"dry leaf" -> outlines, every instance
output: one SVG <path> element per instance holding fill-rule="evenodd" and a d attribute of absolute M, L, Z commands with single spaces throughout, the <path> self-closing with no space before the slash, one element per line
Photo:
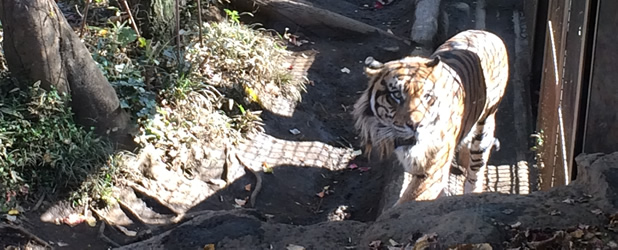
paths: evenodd
<path fill-rule="evenodd" d="M 268 163 L 264 162 L 262 162 L 263 172 L 266 173 L 273 173 L 273 171 L 272 167 L 270 167 Z"/>
<path fill-rule="evenodd" d="M 558 210 L 552 210 L 549 214 L 553 216 L 561 215 L 561 212 Z"/>
<path fill-rule="evenodd" d="M 286 246 L 286 249 L 289 250 L 305 250 L 306 248 L 302 246 L 293 244 L 290 244 Z"/>
<path fill-rule="evenodd" d="M 215 250 L 215 245 L 211 243 L 209 244 L 204 245 L 203 250 Z"/>
<path fill-rule="evenodd" d="M 574 200 L 570 198 L 568 198 L 562 201 L 564 203 L 570 204 L 574 204 Z"/>
<path fill-rule="evenodd" d="M 95 227 L 97 222 L 95 218 L 90 216 L 91 217 L 86 218 L 86 220 L 85 220 L 87 224 L 91 227 Z"/>
<path fill-rule="evenodd" d="M 371 241 L 369 244 L 369 247 L 373 249 L 376 249 L 380 247 L 382 243 L 380 240 L 373 240 L 375 241 Z"/>
<path fill-rule="evenodd" d="M 593 209 L 595 210 L 591 210 L 591 214 L 592 213 L 596 215 L 599 215 L 603 213 L 604 212 L 600 209 Z"/>
<path fill-rule="evenodd" d="M 359 171 L 362 172 L 366 172 L 370 170 L 372 168 L 368 167 L 359 167 Z"/>
<path fill-rule="evenodd" d="M 235 202 L 236 204 L 240 206 L 244 206 L 246 203 L 246 199 L 237 199 L 236 197 Z"/>
<path fill-rule="evenodd" d="M 575 238 L 581 238 L 585 234 L 583 230 L 579 229 L 576 230 L 570 233 L 571 236 Z"/>
<path fill-rule="evenodd" d="M 244 187 L 246 191 L 251 191 L 251 184 L 246 184 L 248 185 L 244 185 L 246 186 Z"/>
<path fill-rule="evenodd" d="M 391 246 L 398 247 L 396 246 L 400 246 L 400 243 L 399 243 L 392 239 L 389 239 L 389 244 L 390 242 Z"/>
<path fill-rule="evenodd" d="M 10 209 L 8 212 L 9 215 L 18 215 L 19 213 L 20 212 L 16 209 Z"/>
<path fill-rule="evenodd" d="M 323 198 L 325 195 L 325 191 L 324 190 L 316 194 L 318 197 Z"/>
<path fill-rule="evenodd" d="M 348 74 L 351 72 L 348 68 L 345 67 L 341 69 L 341 72 Z"/>
<path fill-rule="evenodd" d="M 518 221 L 518 222 L 515 223 L 510 225 L 511 228 L 516 228 L 520 227 L 522 223 Z"/>
<path fill-rule="evenodd" d="M 349 165 L 348 164 L 348 169 L 354 169 L 358 168 L 358 165 L 353 163 Z"/>
<path fill-rule="evenodd" d="M 11 215 L 5 215 L 6 220 L 7 220 L 11 222 L 15 222 L 17 220 L 17 216 Z"/>

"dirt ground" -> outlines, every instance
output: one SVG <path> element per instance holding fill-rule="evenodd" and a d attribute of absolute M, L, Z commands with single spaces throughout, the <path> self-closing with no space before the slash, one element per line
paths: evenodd
<path fill-rule="evenodd" d="M 130 205 L 116 209 L 124 212 L 120 220 L 131 221 L 124 226 L 136 232 L 137 236 L 129 237 L 116 228 L 100 229 L 101 221 L 94 227 L 82 224 L 72 227 L 41 222 L 40 217 L 59 217 L 71 213 L 69 206 L 46 200 L 38 211 L 28 212 L 21 219 L 23 228 L 42 239 L 38 242 L 16 228 L 0 227 L 0 246 L 42 246 L 43 240 L 56 249 L 106 249 L 114 246 L 101 235 L 129 249 L 190 249 L 203 248 L 211 242 L 218 249 L 283 249 L 293 244 L 315 249 L 367 248 L 372 240 L 393 238 L 400 242 L 408 241 L 413 235 L 438 232 L 446 244 L 488 242 L 497 247 L 509 234 L 483 218 L 490 216 L 501 223 L 514 223 L 518 220 L 530 226 L 544 226 L 534 220 L 555 206 L 565 214 L 555 226 L 576 226 L 584 220 L 602 225 L 602 219 L 581 215 L 588 207 L 570 207 L 559 203 L 566 197 L 582 195 L 580 191 L 559 190 L 549 194 L 536 194 L 528 196 L 509 196 L 495 193 L 479 195 L 449 197 L 432 203 L 410 204 L 378 217 L 385 183 L 388 179 L 384 162 L 371 161 L 353 152 L 360 147 L 350 111 L 368 81 L 363 74 L 364 59 L 370 55 L 381 61 L 396 59 L 420 49 L 392 39 L 334 31 L 289 27 L 289 23 L 260 19 L 265 27 L 283 31 L 287 26 L 290 32 L 310 42 L 298 47 L 291 46 L 290 50 L 312 56 L 312 63 L 302 70 L 310 82 L 300 104 L 295 107 L 290 117 L 266 111 L 262 115 L 265 125 L 265 134 L 256 137 L 243 148 L 246 158 L 258 162 L 268 162 L 273 168 L 273 174 L 258 172 L 264 181 L 254 209 L 238 209 L 234 200 L 248 197 L 247 184 L 255 184 L 255 176 L 247 172 L 241 173 L 231 185 L 221 188 L 207 181 L 223 173 L 222 151 L 212 150 L 210 163 L 202 165 L 195 180 L 182 180 L 183 187 L 167 193 L 169 200 L 122 188 L 118 192 L 129 190 L 125 202 Z M 505 100 L 499 110 L 497 136 L 502 142 L 501 150 L 492 157 L 490 164 L 497 166 L 525 166 L 526 181 L 514 184 L 504 190 L 493 190 L 516 194 L 536 191 L 536 171 L 530 163 L 532 155 L 527 144 L 533 121 L 530 115 L 529 90 L 524 83 L 527 79 L 525 32 L 521 3 L 517 1 L 492 1 L 484 7 L 482 20 L 478 16 L 477 1 L 450 1 L 443 1 L 437 41 L 441 41 L 461 30 L 480 27 L 494 32 L 504 39 L 511 55 L 511 65 L 515 65 Z M 414 17 L 413 1 L 399 0 L 380 9 L 373 9 L 374 1 L 350 0 L 346 1 L 312 0 L 318 6 L 392 32 L 399 37 L 409 37 Z M 163 221 L 179 213 L 187 215 L 178 223 L 148 223 L 159 217 Z M 191 197 L 190 201 L 173 203 L 172 198 Z M 538 207 L 526 208 L 527 203 L 538 203 Z M 516 210 L 515 214 L 504 213 L 505 209 Z M 554 201 L 543 208 L 542 201 Z M 291 134 L 291 129 L 297 129 L 301 134 Z M 359 168 L 349 169 L 349 164 L 355 164 Z M 541 206 L 544 212 L 536 211 Z"/>

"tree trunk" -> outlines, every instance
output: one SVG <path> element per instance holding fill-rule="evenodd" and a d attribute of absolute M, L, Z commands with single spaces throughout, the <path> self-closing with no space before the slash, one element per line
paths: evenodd
<path fill-rule="evenodd" d="M 132 141 L 128 131 L 130 119 L 129 114 L 120 108 L 119 100 L 113 88 L 99 69 L 85 46 L 71 28 L 53 0 L 1 0 L 0 5 L 0 17 L 4 30 L 4 37 L 3 46 L 8 66 L 13 76 L 22 81 L 32 83 L 40 80 L 42 87 L 48 90 L 53 86 L 61 93 L 68 93 L 72 99 L 71 105 L 77 123 L 87 128 L 94 127 L 97 134 L 107 137 L 125 147 L 129 147 Z"/>
<path fill-rule="evenodd" d="M 175 34 L 175 0 L 128 0 L 129 5 L 132 6 L 139 5 L 139 12 L 135 13 L 139 27 L 142 32 L 142 36 L 149 38 L 157 37 L 157 40 L 165 42 L 173 38 Z M 180 0 L 181 7 L 187 0 Z"/>

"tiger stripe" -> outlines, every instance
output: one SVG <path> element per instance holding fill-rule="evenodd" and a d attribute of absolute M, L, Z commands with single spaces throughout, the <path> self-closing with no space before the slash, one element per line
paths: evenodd
<path fill-rule="evenodd" d="M 381 64 L 373 59 L 367 62 L 366 74 L 370 77 L 368 86 L 354 106 L 355 127 L 358 129 L 367 155 L 375 148 L 381 157 L 395 154 L 407 173 L 412 174 L 412 180 L 401 196 L 397 204 L 411 200 L 434 199 L 442 192 L 448 178 L 449 171 L 460 172 L 456 167 L 460 166 L 465 169 L 466 177 L 464 188 L 468 192 L 482 191 L 481 172 L 486 165 L 493 146 L 500 143 L 494 136 L 495 126 L 495 114 L 504 95 L 508 78 L 508 55 L 503 41 L 497 36 L 489 32 L 477 30 L 468 30 L 455 35 L 443 44 L 428 58 L 411 56 Z"/>

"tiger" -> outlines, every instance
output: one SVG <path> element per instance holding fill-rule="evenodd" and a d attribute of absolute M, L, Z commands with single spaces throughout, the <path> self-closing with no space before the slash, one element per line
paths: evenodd
<path fill-rule="evenodd" d="M 413 200 L 432 200 L 446 194 L 446 186 L 450 172 L 458 169 L 454 167 L 459 163 L 465 172 L 464 193 L 474 193 L 483 191 L 484 172 L 492 150 L 499 148 L 499 140 L 495 137 L 496 113 L 505 93 L 509 75 L 509 68 L 507 51 L 503 40 L 491 32 L 479 30 L 467 30 L 456 34 L 441 45 L 428 57 L 410 55 L 400 59 L 382 63 L 369 56 L 366 61 L 365 73 L 369 79 L 368 85 L 354 105 L 352 113 L 361 143 L 365 148 L 364 153 L 370 155 L 374 149 L 382 159 L 393 154 L 411 179 L 394 206 Z"/>

